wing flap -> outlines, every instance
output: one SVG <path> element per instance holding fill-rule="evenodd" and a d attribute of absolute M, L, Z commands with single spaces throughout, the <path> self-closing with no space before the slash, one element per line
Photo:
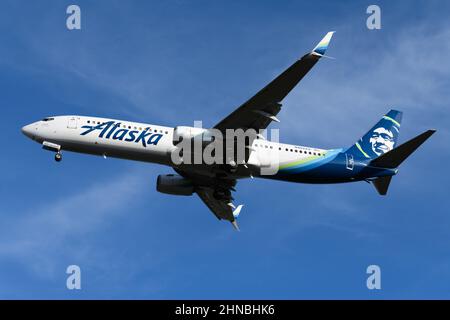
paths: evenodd
<path fill-rule="evenodd" d="M 228 206 L 229 201 L 224 199 L 216 199 L 214 196 L 214 189 L 206 187 L 197 187 L 196 192 L 200 198 L 214 214 L 219 220 L 223 219 L 232 222 L 236 219 L 233 214 L 233 209 L 229 204 Z"/>

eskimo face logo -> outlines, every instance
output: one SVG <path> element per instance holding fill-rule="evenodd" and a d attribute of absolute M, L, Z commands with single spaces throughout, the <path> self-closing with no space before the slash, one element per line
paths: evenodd
<path fill-rule="evenodd" d="M 147 147 L 147 145 L 157 145 L 160 140 L 164 134 L 152 133 L 149 127 L 142 131 L 138 130 L 131 130 L 124 128 L 120 128 L 122 123 L 115 123 L 114 121 L 110 121 L 94 126 L 82 126 L 82 129 L 88 129 L 79 135 L 86 135 L 92 132 L 99 131 L 98 137 L 100 138 L 116 140 L 130 142 L 138 143 L 142 143 L 143 147 Z"/>
<path fill-rule="evenodd" d="M 394 145 L 394 134 L 389 130 L 383 127 L 379 127 L 374 130 L 373 131 L 371 136 L 369 140 L 370 145 L 371 143 L 372 151 L 379 156 L 393 149 Z"/>

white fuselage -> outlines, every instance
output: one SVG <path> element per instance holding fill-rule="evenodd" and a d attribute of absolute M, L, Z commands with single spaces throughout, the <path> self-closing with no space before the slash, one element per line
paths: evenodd
<path fill-rule="evenodd" d="M 155 163 L 176 167 L 171 158 L 171 153 L 175 147 L 173 143 L 174 128 L 143 123 L 95 117 L 77 116 L 56 116 L 46 118 L 23 127 L 22 130 L 25 135 L 41 144 L 48 143 L 59 146 L 61 150 L 65 150 L 82 153 L 133 160 Z M 247 163 L 250 167 L 257 168 L 268 166 L 276 161 L 276 165 L 323 155 L 327 150 L 273 142 L 261 139 L 255 139 L 251 147 L 252 151 Z M 256 171 L 243 176 L 258 175 Z M 97 126 L 101 127 L 96 129 L 89 129 Z"/>

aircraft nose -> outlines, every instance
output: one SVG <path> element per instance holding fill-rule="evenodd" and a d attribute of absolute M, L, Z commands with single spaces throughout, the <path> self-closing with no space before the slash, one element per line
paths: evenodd
<path fill-rule="evenodd" d="M 34 125 L 31 124 L 23 126 L 21 130 L 24 135 L 30 138 L 32 138 L 33 132 L 33 126 Z"/>

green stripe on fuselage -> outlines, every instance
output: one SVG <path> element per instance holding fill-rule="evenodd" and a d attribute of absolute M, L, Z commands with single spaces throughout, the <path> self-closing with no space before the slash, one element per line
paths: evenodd
<path fill-rule="evenodd" d="M 292 167 L 303 164 L 310 162 L 317 159 L 321 157 L 322 156 L 313 156 L 300 160 L 285 164 L 279 166 L 279 168 L 280 170 Z"/>

